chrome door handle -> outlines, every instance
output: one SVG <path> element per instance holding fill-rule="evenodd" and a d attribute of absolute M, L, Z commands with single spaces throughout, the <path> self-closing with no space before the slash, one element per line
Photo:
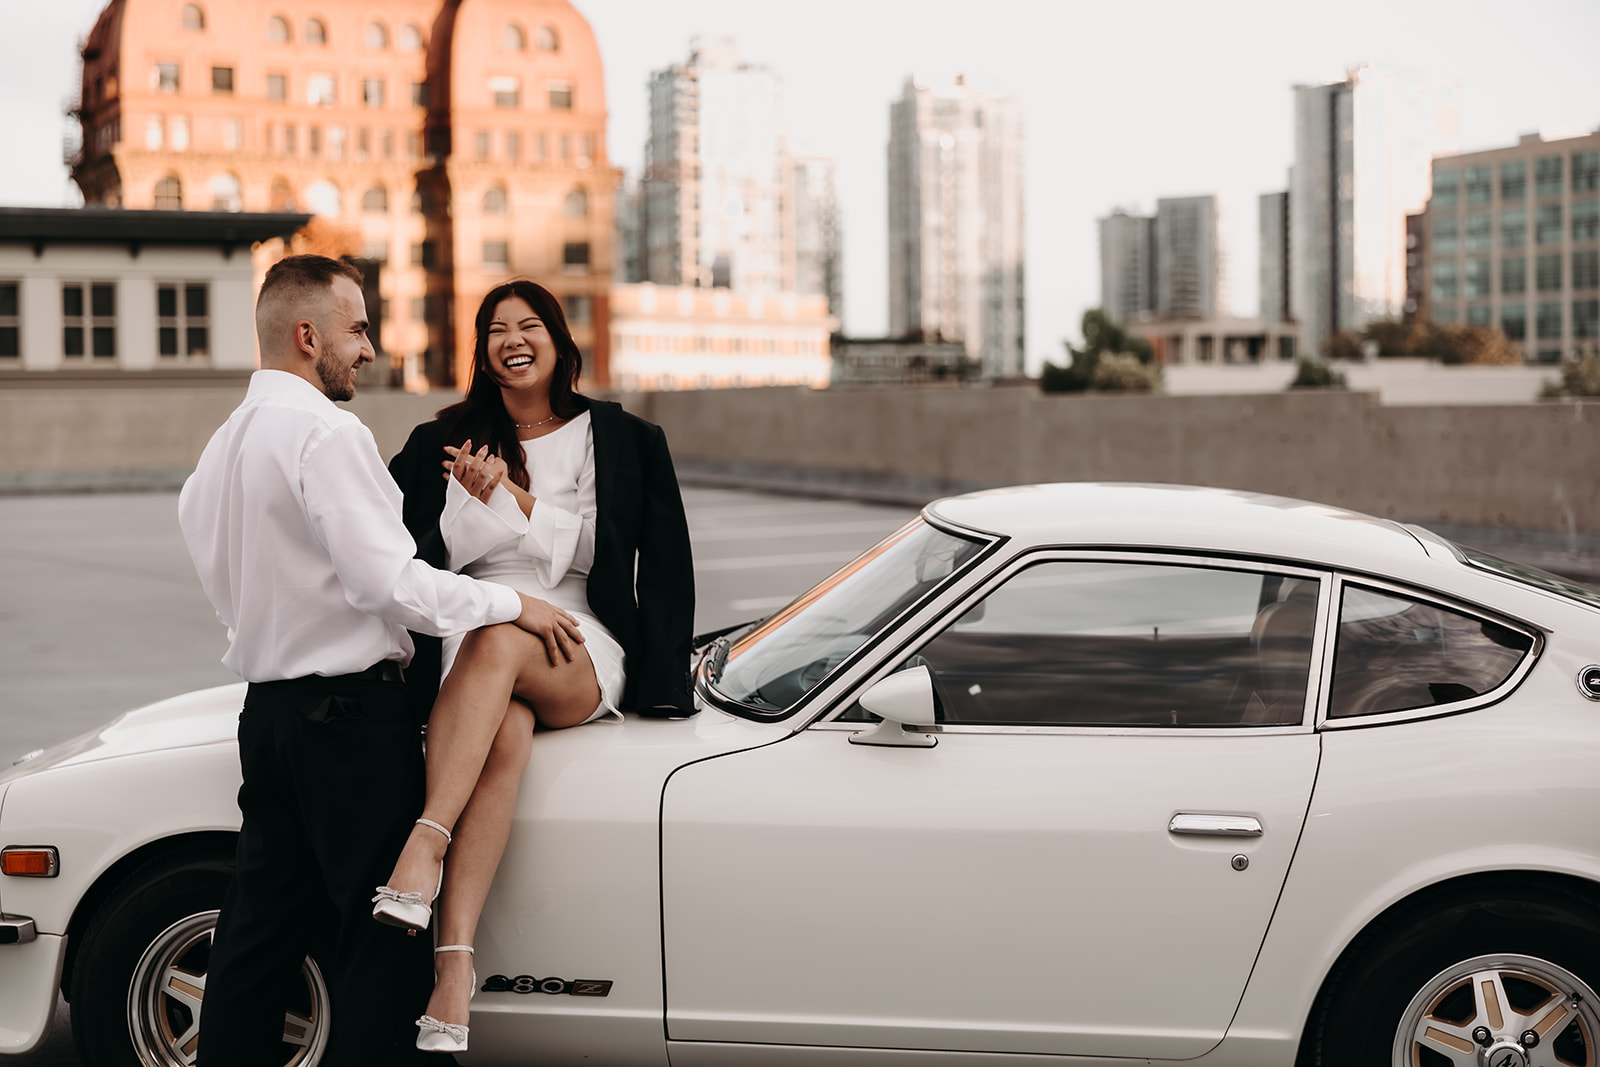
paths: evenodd
<path fill-rule="evenodd" d="M 1237 837 L 1255 837 L 1263 834 L 1262 824 L 1254 817 L 1232 815 L 1180 813 L 1173 816 L 1168 827 L 1169 832 L 1174 834 Z"/>

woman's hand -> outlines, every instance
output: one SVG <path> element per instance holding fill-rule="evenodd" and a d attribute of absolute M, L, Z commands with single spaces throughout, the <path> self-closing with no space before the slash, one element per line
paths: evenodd
<path fill-rule="evenodd" d="M 472 450 L 472 443 L 469 438 L 460 449 L 447 445 L 443 447 L 447 457 L 442 463 L 446 477 L 454 476 L 471 495 L 486 503 L 507 473 L 507 465 L 500 457 L 489 455 L 487 446 L 481 446 L 475 454 Z"/>

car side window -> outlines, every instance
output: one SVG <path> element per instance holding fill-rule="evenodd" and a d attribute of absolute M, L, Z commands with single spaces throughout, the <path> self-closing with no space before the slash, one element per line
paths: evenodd
<path fill-rule="evenodd" d="M 1392 593 L 1346 583 L 1342 594 L 1328 717 L 1343 718 L 1425 708 L 1464 700 L 1492 691 L 1504 682 L 1533 647 L 1533 637 L 1503 624 Z"/>
<path fill-rule="evenodd" d="M 912 662 L 926 663 L 934 675 L 940 721 L 950 724 L 1050 726 L 1241 726 L 1292 724 L 1302 721 L 1318 603 L 1318 581 L 1284 575 L 1172 564 L 1060 561 L 1037 564 L 1017 573 L 924 646 Z"/>

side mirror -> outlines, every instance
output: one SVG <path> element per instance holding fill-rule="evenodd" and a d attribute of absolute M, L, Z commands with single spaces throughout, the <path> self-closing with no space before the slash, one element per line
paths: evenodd
<path fill-rule="evenodd" d="M 859 702 L 862 708 L 881 717 L 883 721 L 872 730 L 851 734 L 847 740 L 855 744 L 897 747 L 933 747 L 939 741 L 934 735 L 907 731 L 906 726 L 932 726 L 935 721 L 935 702 L 932 676 L 927 666 L 918 665 L 881 679 L 861 695 Z"/>

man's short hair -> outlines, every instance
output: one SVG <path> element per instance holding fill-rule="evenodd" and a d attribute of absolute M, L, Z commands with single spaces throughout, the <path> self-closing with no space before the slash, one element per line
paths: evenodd
<path fill-rule="evenodd" d="M 272 294 L 281 289 L 289 290 L 324 289 L 331 286 L 335 278 L 343 276 L 362 288 L 364 281 L 363 275 L 356 267 L 347 262 L 316 254 L 301 254 L 286 257 L 276 263 L 267 271 L 258 296 L 258 307 Z"/>

